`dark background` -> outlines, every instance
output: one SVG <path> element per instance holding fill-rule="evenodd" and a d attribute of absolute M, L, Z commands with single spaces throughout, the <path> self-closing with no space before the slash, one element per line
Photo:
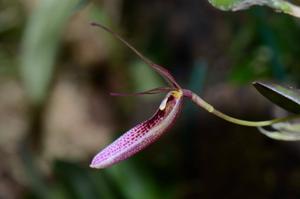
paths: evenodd
<path fill-rule="evenodd" d="M 300 199 L 300 146 L 298 142 L 283 142 L 271 140 L 263 135 L 255 128 L 237 126 L 214 117 L 187 101 L 182 113 L 174 126 L 159 141 L 130 159 L 108 169 L 95 170 L 88 167 L 92 156 L 119 135 L 153 114 L 164 95 L 133 97 L 111 97 L 108 92 L 134 92 L 165 85 L 164 81 L 127 48 L 108 34 L 89 25 L 92 20 L 111 27 L 149 58 L 170 70 L 183 87 L 190 88 L 223 112 L 248 120 L 265 120 L 284 114 L 256 92 L 250 83 L 255 80 L 265 79 L 297 86 L 300 81 L 300 20 L 260 6 L 242 12 L 223 12 L 213 8 L 207 1 L 193 0 L 131 0 L 73 1 L 61 16 L 58 11 L 66 1 L 53 0 L 33 1 L 1 0 L 0 8 L 0 199 L 28 198 L 83 199 L 98 198 L 155 199 L 178 198 L 278 199 Z M 42 6 L 52 1 L 52 7 Z"/>

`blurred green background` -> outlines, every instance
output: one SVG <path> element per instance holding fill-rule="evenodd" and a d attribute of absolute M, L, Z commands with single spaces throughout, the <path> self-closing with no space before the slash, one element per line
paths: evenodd
<path fill-rule="evenodd" d="M 283 14 L 276 13 L 267 8 L 257 7 L 241 12 L 222 12 L 211 7 L 207 2 L 198 0 L 150 1 L 138 0 L 90 0 L 1 0 L 0 8 L 0 199 L 26 198 L 31 199 L 91 199 L 95 198 L 114 199 L 168 199 L 195 198 L 212 199 L 217 198 L 244 199 L 283 198 L 300 199 L 300 142 L 278 142 L 265 137 L 254 128 L 235 126 L 212 116 L 188 102 L 174 127 L 155 144 L 130 159 L 108 169 L 96 170 L 88 168 L 92 156 L 119 135 L 150 116 L 156 109 L 164 95 L 135 97 L 112 97 L 107 94 L 111 91 L 120 92 L 133 92 L 164 85 L 163 79 L 142 63 L 132 52 L 106 33 L 89 25 L 93 21 L 107 25 L 119 33 L 149 58 L 169 69 L 183 86 L 191 89 L 219 109 L 234 116 L 252 120 L 268 119 L 285 114 L 262 97 L 251 87 L 251 81 L 264 79 L 287 83 L 299 87 L 300 79 L 300 20 Z"/>

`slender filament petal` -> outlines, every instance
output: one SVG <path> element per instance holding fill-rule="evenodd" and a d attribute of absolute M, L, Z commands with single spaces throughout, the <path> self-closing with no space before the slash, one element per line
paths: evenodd
<path fill-rule="evenodd" d="M 171 86 L 177 89 L 180 89 L 180 87 L 178 83 L 176 82 L 175 78 L 171 75 L 169 71 L 163 67 L 154 63 L 142 54 L 130 44 L 118 34 L 107 27 L 101 24 L 92 22 L 91 25 L 94 26 L 101 28 L 106 31 L 110 33 L 117 39 L 127 46 L 129 48 L 138 56 L 148 65 L 151 67 L 161 75 L 167 82 Z"/>
<path fill-rule="evenodd" d="M 141 92 L 131 93 L 121 93 L 111 92 L 110 95 L 113 96 L 139 96 L 149 94 L 157 94 L 165 92 L 166 93 L 174 89 L 170 88 L 171 87 L 158 87 L 160 88 L 156 88 L 149 90 Z"/>

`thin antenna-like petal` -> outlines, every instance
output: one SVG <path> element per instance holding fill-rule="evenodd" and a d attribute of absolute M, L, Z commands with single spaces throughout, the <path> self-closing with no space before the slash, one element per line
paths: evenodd
<path fill-rule="evenodd" d="M 105 168 L 119 162 L 132 156 L 145 148 L 158 139 L 162 135 L 169 129 L 178 115 L 181 109 L 182 104 L 183 94 L 181 90 L 177 91 L 170 91 L 160 105 L 158 110 L 152 117 L 152 118 L 141 123 L 131 129 L 124 134 L 104 149 L 97 154 L 93 159 L 91 163 L 90 167 L 95 168 Z"/>
<path fill-rule="evenodd" d="M 155 94 L 168 92 L 174 89 L 167 87 L 158 87 L 160 88 L 156 88 L 149 90 L 141 92 L 131 93 L 125 93 L 111 92 L 110 95 L 113 96 L 139 96 L 149 94 Z"/>
<path fill-rule="evenodd" d="M 154 63 L 142 54 L 130 44 L 120 36 L 120 35 L 113 31 L 109 28 L 101 24 L 92 22 L 91 25 L 94 26 L 99 27 L 104 30 L 110 33 L 116 38 L 124 44 L 140 57 L 145 63 L 151 67 L 161 75 L 170 85 L 171 86 L 177 88 L 175 89 L 180 89 L 180 87 L 173 76 L 169 73 L 169 71 L 165 69 L 165 68 Z"/>

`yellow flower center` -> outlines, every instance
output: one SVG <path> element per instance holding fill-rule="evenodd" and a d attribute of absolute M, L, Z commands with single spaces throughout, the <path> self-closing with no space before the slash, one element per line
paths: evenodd
<path fill-rule="evenodd" d="M 181 98 L 183 94 L 182 90 L 176 90 L 172 91 L 171 95 L 175 97 L 177 99 Z"/>

